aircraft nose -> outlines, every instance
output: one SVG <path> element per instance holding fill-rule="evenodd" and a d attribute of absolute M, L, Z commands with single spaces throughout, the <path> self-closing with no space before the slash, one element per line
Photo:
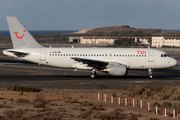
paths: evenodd
<path fill-rule="evenodd" d="M 178 63 L 176 59 L 172 58 L 171 62 L 172 66 L 178 65 L 176 64 Z"/>

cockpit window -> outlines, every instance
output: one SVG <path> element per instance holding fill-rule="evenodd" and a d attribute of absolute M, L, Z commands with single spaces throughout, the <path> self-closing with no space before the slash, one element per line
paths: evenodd
<path fill-rule="evenodd" d="M 161 54 L 161 57 L 171 57 L 167 54 Z"/>

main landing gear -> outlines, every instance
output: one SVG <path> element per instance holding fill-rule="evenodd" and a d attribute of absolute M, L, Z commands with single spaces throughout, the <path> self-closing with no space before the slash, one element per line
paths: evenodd
<path fill-rule="evenodd" d="M 150 78 L 152 79 L 153 77 L 152 69 L 148 69 L 148 73 Z"/>
<path fill-rule="evenodd" d="M 93 80 L 97 75 L 97 71 L 94 69 L 93 69 L 91 74 L 90 75 L 90 76 Z"/>

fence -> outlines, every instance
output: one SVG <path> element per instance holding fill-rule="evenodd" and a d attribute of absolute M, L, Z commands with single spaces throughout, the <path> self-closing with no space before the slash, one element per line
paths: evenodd
<path fill-rule="evenodd" d="M 151 104 L 146 101 L 140 100 L 136 100 L 131 98 L 123 97 L 114 97 L 109 95 L 103 94 L 101 94 L 101 99 L 100 97 L 100 93 L 98 93 L 98 100 L 102 99 L 101 100 L 101 101 L 108 102 L 109 104 L 110 100 L 110 96 L 111 98 L 111 103 L 114 103 L 119 105 L 123 105 L 135 107 L 138 107 L 143 108 L 148 110 L 146 111 L 151 111 L 155 113 L 156 114 L 160 114 L 161 116 L 165 116 L 166 118 L 166 116 L 175 118 L 179 119 L 179 111 L 175 112 L 177 111 L 169 109 L 163 108 L 165 109 L 159 108 L 158 107 L 158 106 L 151 105 Z"/>

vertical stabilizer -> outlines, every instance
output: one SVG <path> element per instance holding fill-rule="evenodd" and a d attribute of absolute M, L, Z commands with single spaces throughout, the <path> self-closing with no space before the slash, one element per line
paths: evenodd
<path fill-rule="evenodd" d="M 7 17 L 7 20 L 9 28 L 12 41 L 14 49 L 29 48 L 37 48 L 44 47 L 40 45 L 32 36 L 22 24 L 16 17 Z"/>

